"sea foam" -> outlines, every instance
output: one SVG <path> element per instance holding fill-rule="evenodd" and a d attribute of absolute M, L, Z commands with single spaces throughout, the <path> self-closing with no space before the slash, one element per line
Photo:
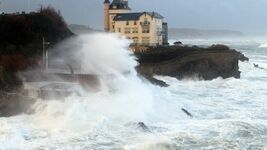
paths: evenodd
<path fill-rule="evenodd" d="M 267 48 L 267 43 L 263 43 L 265 44 L 262 44 L 258 47 L 261 48 Z"/>

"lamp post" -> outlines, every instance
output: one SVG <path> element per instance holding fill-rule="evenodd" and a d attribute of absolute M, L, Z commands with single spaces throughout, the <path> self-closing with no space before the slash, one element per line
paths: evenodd
<path fill-rule="evenodd" d="M 46 42 L 44 37 L 42 38 L 42 42 L 43 56 L 43 66 L 44 70 L 47 69 L 48 69 L 48 50 L 45 49 L 46 44 L 47 45 L 50 45 L 50 42 Z"/>

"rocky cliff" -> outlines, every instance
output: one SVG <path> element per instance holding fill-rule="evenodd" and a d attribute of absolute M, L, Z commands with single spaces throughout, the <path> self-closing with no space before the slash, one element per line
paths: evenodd
<path fill-rule="evenodd" d="M 244 56 L 244 55 L 237 51 L 229 48 L 223 45 L 214 45 L 207 48 L 180 46 L 163 47 L 153 48 L 150 49 L 146 52 L 141 53 L 137 53 L 136 55 L 140 64 L 137 68 L 138 72 L 150 80 L 155 83 L 155 79 L 152 79 L 153 75 L 161 75 L 174 77 L 178 79 L 188 78 L 195 77 L 205 80 L 209 80 L 220 77 L 225 78 L 233 77 L 240 78 L 240 74 L 238 62 L 240 60 L 244 61 L 249 59 Z M 165 84 L 160 82 L 159 80 L 160 86 Z"/>

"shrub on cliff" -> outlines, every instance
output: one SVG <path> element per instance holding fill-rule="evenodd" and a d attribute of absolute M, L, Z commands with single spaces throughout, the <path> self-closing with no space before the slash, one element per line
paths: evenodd
<path fill-rule="evenodd" d="M 4 54 L 17 53 L 23 54 L 25 56 L 30 56 L 34 55 L 39 54 L 42 48 L 42 39 L 44 36 L 46 40 L 52 43 L 54 43 L 67 37 L 73 35 L 71 33 L 59 12 L 55 11 L 53 7 L 49 6 L 47 7 L 41 7 L 39 11 L 35 13 L 25 14 L 26 13 L 20 14 L 10 14 L 0 15 L 0 54 Z"/>
<path fill-rule="evenodd" d="M 229 50 L 231 49 L 227 46 L 222 44 L 215 44 L 211 45 L 208 49 L 209 50 Z"/>
<path fill-rule="evenodd" d="M 0 66 L 4 66 L 6 70 L 16 70 L 16 66 L 21 66 L 21 64 L 27 64 L 24 62 L 29 58 L 35 57 L 37 58 L 42 55 L 42 40 L 44 36 L 45 40 L 50 42 L 51 46 L 55 43 L 69 36 L 73 35 L 71 31 L 68 28 L 63 18 L 60 13 L 50 6 L 44 7 L 42 6 L 37 12 L 26 14 L 25 13 L 19 14 L 8 14 L 0 15 L 0 54 L 7 59 L 0 58 Z M 18 59 L 21 61 L 16 61 L 13 63 L 19 63 L 10 66 L 8 59 L 9 59 L 13 59 L 14 56 L 19 56 L 24 59 Z M 17 71 L 21 69 L 21 67 L 17 67 Z"/>
<path fill-rule="evenodd" d="M 49 41 L 51 46 L 59 41 L 74 34 L 68 29 L 68 28 L 61 14 L 52 7 L 48 6 L 49 7 L 42 7 L 36 12 L 31 13 L 27 14 L 23 13 L 19 14 L 6 14 L 0 15 L 0 66 L 3 72 L 0 82 L 0 89 L 5 89 L 3 85 L 11 86 L 14 85 L 19 84 L 19 78 L 17 78 L 16 73 L 25 69 L 33 67 L 40 64 L 42 52 L 42 42 L 43 36 L 48 43 Z"/>

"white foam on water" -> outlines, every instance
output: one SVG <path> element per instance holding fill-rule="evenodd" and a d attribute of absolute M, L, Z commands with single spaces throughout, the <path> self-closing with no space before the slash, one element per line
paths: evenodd
<path fill-rule="evenodd" d="M 261 48 L 267 48 L 267 43 L 263 43 L 265 44 L 262 44 L 258 47 Z"/>
<path fill-rule="evenodd" d="M 123 137 L 124 132 L 129 132 L 137 130 L 126 126 L 130 123 L 144 122 L 149 123 L 157 121 L 165 120 L 165 115 L 159 114 L 166 109 L 155 109 L 154 105 L 159 105 L 155 101 L 161 93 L 158 88 L 142 81 L 137 75 L 134 67 L 138 64 L 127 47 L 129 43 L 127 40 L 123 39 L 116 35 L 112 34 L 104 34 L 100 33 L 91 35 L 82 35 L 72 40 L 82 45 L 79 49 L 75 50 L 75 56 L 78 56 L 82 66 L 82 71 L 98 75 L 101 81 L 101 86 L 99 91 L 95 92 L 87 91 L 82 97 L 73 95 L 63 102 L 58 100 L 50 101 L 38 101 L 34 106 L 36 113 L 30 116 L 25 115 L 7 118 L 8 122 L 5 126 L 12 128 L 7 132 L 3 133 L 3 137 L 8 136 L 10 141 L 21 143 L 20 146 L 14 143 L 10 144 L 5 140 L 0 140 L 3 144 L 0 147 L 4 149 L 15 148 L 39 148 L 45 147 L 52 148 L 71 147 L 71 140 L 77 136 L 80 141 L 84 133 L 88 136 L 99 136 L 99 139 L 88 141 L 78 146 L 83 147 L 87 145 L 97 145 L 98 142 L 110 136 L 118 136 L 118 140 L 123 140 L 129 136 Z M 25 129 L 20 131 L 19 127 Z M 36 129 L 36 133 L 31 131 Z M 103 146 L 100 142 L 99 147 Z M 33 124 L 29 127 L 27 124 Z M 112 143 L 112 139 L 108 139 Z M 158 91 L 157 94 L 153 92 Z"/>
<path fill-rule="evenodd" d="M 88 91 L 82 96 L 72 95 L 64 101 L 39 101 L 35 105 L 36 113 L 32 115 L 23 115 L 7 118 L 0 118 L 0 149 L 130 149 L 148 149 L 152 150 L 171 149 L 245 149 L 267 148 L 267 111 L 266 107 L 267 85 L 266 70 L 255 68 L 251 62 L 240 62 L 241 79 L 230 78 L 225 80 L 220 78 L 209 81 L 202 81 L 198 79 L 187 79 L 180 81 L 171 77 L 157 77 L 171 85 L 166 88 L 160 88 L 140 79 L 134 69 L 137 64 L 127 47 L 128 41 L 113 34 L 95 34 L 79 36 L 75 39 L 82 47 L 76 50 L 83 67 L 83 71 L 98 74 L 101 81 L 101 86 L 98 92 Z M 145 132 L 136 125 L 139 122 L 144 122 L 153 133 Z M 192 114 L 193 118 L 188 117 L 180 108 L 186 109 Z M 260 62 L 263 57 L 253 57 L 253 62 Z M 249 56 L 262 54 L 247 50 Z M 266 65 L 263 61 L 261 65 Z"/>

